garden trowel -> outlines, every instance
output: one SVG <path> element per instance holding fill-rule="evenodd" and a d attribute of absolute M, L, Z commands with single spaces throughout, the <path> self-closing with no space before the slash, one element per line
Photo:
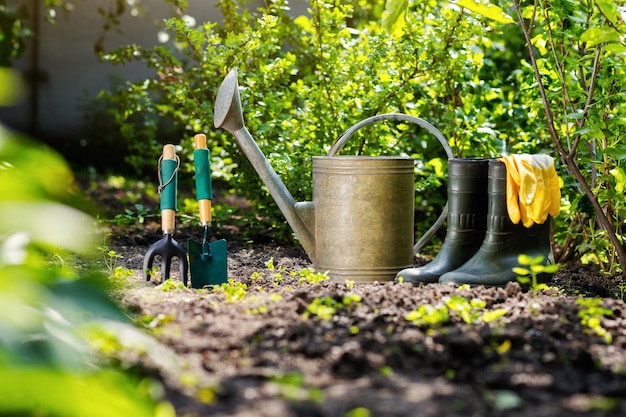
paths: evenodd
<path fill-rule="evenodd" d="M 210 163 L 210 153 L 206 145 L 206 136 L 198 133 L 194 138 L 194 162 L 196 186 L 196 195 L 199 205 L 200 223 L 203 227 L 203 237 L 201 243 L 189 238 L 187 244 L 192 288 L 202 288 L 208 285 L 218 285 L 227 282 L 227 241 L 222 239 L 209 242 L 209 230 L 212 218 L 211 208 L 212 198 L 212 187 Z"/>

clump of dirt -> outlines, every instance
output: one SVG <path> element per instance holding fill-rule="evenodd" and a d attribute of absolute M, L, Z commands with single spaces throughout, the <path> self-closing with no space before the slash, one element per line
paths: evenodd
<path fill-rule="evenodd" d="M 318 282 L 302 271 L 311 265 L 302 249 L 269 244 L 243 245 L 230 234 L 229 275 L 233 282 L 216 289 L 181 289 L 166 291 L 158 281 L 142 282 L 140 267 L 147 245 L 159 238 L 157 229 L 154 236 L 128 236 L 115 242 L 114 249 L 123 256 L 123 266 L 135 270 L 134 285 L 122 292 L 121 301 L 157 340 L 163 360 L 135 359 L 161 379 L 179 415 L 200 416 L 514 416 L 626 416 L 626 308 L 620 296 L 618 281 L 581 266 L 569 268 L 556 274 L 547 291 L 525 291 L 516 283 L 510 283 L 504 288 L 462 287 L 434 284 L 417 287 L 387 283 Z"/>

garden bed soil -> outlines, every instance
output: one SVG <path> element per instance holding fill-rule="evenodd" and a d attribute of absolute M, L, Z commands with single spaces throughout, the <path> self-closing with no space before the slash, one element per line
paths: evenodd
<path fill-rule="evenodd" d="M 238 241 L 236 232 L 224 236 L 229 242 L 229 277 L 234 281 L 220 290 L 166 289 L 159 279 L 144 283 L 140 269 L 147 246 L 160 238 L 157 224 L 113 234 L 111 247 L 122 256 L 121 265 L 134 271 L 130 285 L 117 295 L 130 313 L 156 340 L 145 353 L 120 359 L 150 372 L 164 383 L 165 397 L 173 403 L 179 416 L 353 416 L 506 416 L 510 417 L 601 416 L 626 416 L 626 310 L 619 280 L 582 266 L 571 266 L 555 274 L 548 290 L 536 292 L 523 290 L 516 282 L 502 288 L 464 288 L 435 284 L 418 287 L 385 283 L 308 282 L 304 270 L 311 265 L 302 249 L 270 243 L 244 244 Z M 446 300 L 458 300 L 459 311 L 449 310 L 448 322 L 433 315 L 413 313 L 413 318 L 432 319 L 431 325 L 406 319 L 421 306 L 442 307 Z M 179 243 L 199 233 L 192 228 L 176 232 Z M 323 309 L 314 314 L 311 307 L 320 304 L 334 310 Z M 460 310 L 464 306 L 469 309 L 464 318 Z"/>

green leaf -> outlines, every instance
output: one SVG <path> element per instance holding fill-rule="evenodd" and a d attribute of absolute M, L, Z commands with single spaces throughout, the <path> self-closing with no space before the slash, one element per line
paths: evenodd
<path fill-rule="evenodd" d="M 518 408 L 523 402 L 521 398 L 514 392 L 505 390 L 501 390 L 499 391 L 495 391 L 491 394 L 493 397 L 493 401 L 494 407 L 498 410 L 512 410 Z"/>
<path fill-rule="evenodd" d="M 501 308 L 492 311 L 488 311 L 484 312 L 482 316 L 482 320 L 486 323 L 492 322 L 498 318 L 503 316 L 507 313 L 506 309 Z"/>
<path fill-rule="evenodd" d="M 581 135 L 579 136 L 585 135 L 591 132 L 593 130 L 589 127 L 584 127 L 584 128 L 577 130 L 573 133 L 576 135 Z"/>
<path fill-rule="evenodd" d="M 408 321 L 414 321 L 420 318 L 421 316 L 421 314 L 417 311 L 416 310 L 409 312 L 405 317 L 405 319 Z"/>
<path fill-rule="evenodd" d="M 540 263 L 543 261 L 544 257 L 540 255 L 536 257 L 531 257 L 527 255 L 521 253 L 518 257 L 518 263 L 521 265 L 535 265 Z"/>
<path fill-rule="evenodd" d="M 517 275 L 524 276 L 530 274 L 530 271 L 527 269 L 519 267 L 515 267 L 511 270 Z"/>
<path fill-rule="evenodd" d="M 594 27 L 588 29 L 581 34 L 580 41 L 582 42 L 586 42 L 587 46 L 591 46 L 596 45 L 601 43 L 612 42 L 619 42 L 620 38 L 619 34 L 615 30 L 607 26 L 599 28 Z"/>
<path fill-rule="evenodd" d="M 617 144 L 613 147 L 608 147 L 603 150 L 604 154 L 609 155 L 614 158 L 618 160 L 621 160 L 626 158 L 626 146 L 624 145 Z"/>
<path fill-rule="evenodd" d="M 123 374 L 115 371 L 103 371 L 91 373 L 71 373 L 53 369 L 31 367 L 27 368 L 8 368 L 0 370 L 0 387 L 3 393 L 0 399 L 0 415 L 39 415 L 43 409 L 47 415 L 110 417 L 116 416 L 175 417 L 175 412 L 170 405 L 155 405 L 150 396 L 148 383 L 139 384 Z"/>
<path fill-rule="evenodd" d="M 612 43 L 607 45 L 605 49 L 609 52 L 611 53 L 618 54 L 622 54 L 626 53 L 626 46 L 620 44 L 614 43 Z"/>
<path fill-rule="evenodd" d="M 0 67 L 0 84 L 2 87 L 0 90 L 0 106 L 12 105 L 18 102 L 25 90 L 22 79 L 18 74 L 18 73 L 8 68 L 4 68 Z"/>
<path fill-rule="evenodd" d="M 487 3 L 471 0 L 457 0 L 456 3 L 458 6 L 466 8 L 487 18 L 503 24 L 511 23 L 515 23 L 511 16 L 506 13 L 499 7 L 493 4 Z"/>
<path fill-rule="evenodd" d="M 536 12 L 536 6 L 532 5 L 530 6 L 526 6 L 522 8 L 522 17 L 525 19 L 532 19 Z"/>
<path fill-rule="evenodd" d="M 558 264 L 548 264 L 543 267 L 543 272 L 550 273 L 555 273 L 559 271 L 560 265 Z"/>
<path fill-rule="evenodd" d="M 405 15 L 408 8 L 408 0 L 387 0 L 385 8 L 385 12 L 382 23 L 387 33 L 394 35 L 401 31 L 405 23 Z"/>
<path fill-rule="evenodd" d="M 610 173 L 616 180 L 615 190 L 620 193 L 623 193 L 626 188 L 626 174 L 622 168 L 618 167 L 614 168 L 609 171 Z"/>
<path fill-rule="evenodd" d="M 577 120 L 582 118 L 586 115 L 585 114 L 581 109 L 581 111 L 577 111 L 566 114 L 565 118 L 566 117 L 568 119 Z"/>
<path fill-rule="evenodd" d="M 596 4 L 602 13 L 611 23 L 616 24 L 617 22 L 617 16 L 618 12 L 613 0 L 596 0 Z"/>
<path fill-rule="evenodd" d="M 305 32 L 309 33 L 313 33 L 314 29 L 313 30 L 313 25 L 311 21 L 307 16 L 301 15 L 294 20 L 294 23 L 302 28 Z"/>

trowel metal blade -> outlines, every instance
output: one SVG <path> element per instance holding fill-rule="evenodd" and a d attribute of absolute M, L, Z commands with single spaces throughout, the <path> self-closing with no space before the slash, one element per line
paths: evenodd
<path fill-rule="evenodd" d="M 187 249 L 189 257 L 189 267 L 191 275 L 191 284 L 192 288 L 202 288 L 209 285 L 218 285 L 227 282 L 228 277 L 227 262 L 227 242 L 223 239 L 208 243 L 208 250 L 203 250 L 203 244 L 193 239 L 189 239 L 187 243 Z"/>

